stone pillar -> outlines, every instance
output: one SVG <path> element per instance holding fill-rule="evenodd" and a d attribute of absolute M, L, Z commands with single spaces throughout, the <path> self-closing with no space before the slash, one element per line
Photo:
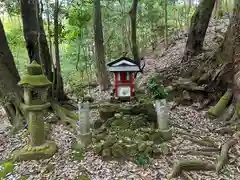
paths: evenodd
<path fill-rule="evenodd" d="M 81 103 L 78 105 L 79 109 L 79 120 L 77 122 L 77 130 L 79 139 L 82 146 L 85 147 L 92 143 L 92 135 L 90 130 L 91 126 L 90 114 L 89 105 L 90 104 L 86 103 L 81 104 Z"/>
<path fill-rule="evenodd" d="M 39 146 L 43 144 L 44 144 L 45 139 L 44 138 L 44 126 L 43 115 L 41 111 L 37 112 L 37 111 L 35 112 L 29 112 L 28 127 L 29 133 L 30 131 L 31 146 Z"/>

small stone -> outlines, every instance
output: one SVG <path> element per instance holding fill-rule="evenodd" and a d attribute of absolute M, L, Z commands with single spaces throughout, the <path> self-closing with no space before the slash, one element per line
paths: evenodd
<path fill-rule="evenodd" d="M 116 113 L 115 115 L 115 119 L 116 118 L 118 119 L 122 117 L 122 114 L 118 113 Z"/>
<path fill-rule="evenodd" d="M 53 164 L 48 164 L 46 167 L 45 172 L 48 173 L 53 171 L 55 167 L 55 165 Z"/>

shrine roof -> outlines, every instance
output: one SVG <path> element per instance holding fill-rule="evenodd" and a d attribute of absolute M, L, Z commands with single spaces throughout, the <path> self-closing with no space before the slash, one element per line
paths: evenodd
<path fill-rule="evenodd" d="M 111 66 L 115 65 L 114 66 L 124 65 L 122 64 L 129 66 L 138 66 L 138 62 L 135 60 L 133 60 L 127 57 L 120 57 L 120 58 L 106 64 L 111 67 Z M 124 61 L 121 63 L 119 62 Z"/>

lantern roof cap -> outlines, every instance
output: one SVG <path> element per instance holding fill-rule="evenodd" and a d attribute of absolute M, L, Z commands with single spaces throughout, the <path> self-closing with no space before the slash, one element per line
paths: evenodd
<path fill-rule="evenodd" d="M 27 66 L 27 73 L 23 76 L 18 84 L 18 85 L 23 86 L 30 86 L 41 87 L 50 86 L 52 84 L 48 79 L 42 72 L 42 69 L 40 65 L 34 60 L 32 63 Z"/>

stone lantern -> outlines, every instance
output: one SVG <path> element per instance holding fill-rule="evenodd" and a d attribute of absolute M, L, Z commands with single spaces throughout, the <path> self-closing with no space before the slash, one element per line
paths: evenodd
<path fill-rule="evenodd" d="M 23 87 L 24 93 L 24 103 L 21 104 L 21 107 L 28 116 L 27 120 L 28 124 L 28 130 L 30 134 L 30 142 L 27 146 L 22 149 L 15 152 L 13 157 L 17 160 L 31 160 L 51 157 L 56 151 L 57 148 L 55 142 L 45 141 L 44 130 L 44 122 L 43 118 L 45 110 L 51 106 L 50 101 L 49 103 L 47 98 L 48 90 L 51 85 L 52 84 L 42 72 L 41 66 L 34 60 L 30 65 L 27 66 L 27 74 L 23 76 L 18 84 Z"/>

